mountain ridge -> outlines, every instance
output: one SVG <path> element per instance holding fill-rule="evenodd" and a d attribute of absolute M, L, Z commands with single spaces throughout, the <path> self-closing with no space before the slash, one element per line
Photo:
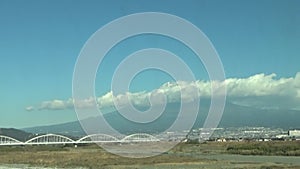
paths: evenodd
<path fill-rule="evenodd" d="M 289 129 L 296 128 L 300 127 L 299 121 L 300 117 L 300 111 L 295 110 L 291 110 L 261 109 L 251 107 L 243 106 L 231 103 L 227 103 L 224 111 L 223 116 L 219 124 L 219 127 L 242 127 L 246 126 L 251 127 L 265 127 Z M 131 122 L 123 117 L 119 112 L 115 111 L 103 115 L 106 121 L 115 129 L 120 132 L 125 134 L 137 132 L 159 132 L 163 131 L 172 125 L 173 121 L 176 119 L 180 105 L 179 103 L 172 103 L 167 105 L 165 110 L 161 117 L 160 117 L 153 122 L 145 124 L 140 124 Z M 43 126 L 21 129 L 27 132 L 34 133 L 53 133 L 66 134 L 76 136 L 81 136 L 86 134 L 81 126 L 79 121 L 70 122 L 61 124 L 47 126 Z M 199 112 L 193 128 L 201 128 L 203 125 L 207 115 L 209 109 L 210 101 L 206 100 L 201 102 Z M 82 120 L 81 123 L 88 124 L 96 124 L 99 117 L 93 117 Z M 95 132 L 99 131 L 97 128 Z M 101 124 L 97 126 L 101 126 Z"/>

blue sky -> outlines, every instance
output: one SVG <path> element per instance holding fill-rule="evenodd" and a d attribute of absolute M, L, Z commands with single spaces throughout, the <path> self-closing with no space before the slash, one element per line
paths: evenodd
<path fill-rule="evenodd" d="M 0 127 L 21 127 L 52 124 L 76 120 L 76 115 L 73 109 L 32 111 L 26 111 L 25 108 L 32 105 L 36 107 L 42 102 L 56 99 L 67 100 L 72 96 L 72 76 L 75 63 L 82 46 L 94 32 L 107 23 L 122 16 L 139 12 L 163 12 L 173 14 L 190 21 L 204 32 L 215 46 L 223 63 L 227 78 L 245 78 L 262 73 L 267 75 L 275 73 L 277 79 L 293 77 L 300 71 L 300 2 L 296 0 L 287 0 L 221 1 L 212 0 L 178 1 L 169 0 L 163 1 L 70 1 L 66 0 L 62 1 L 32 0 L 25 1 L 11 0 L 0 0 L 0 75 L 1 79 L 0 94 Z M 96 81 L 96 94 L 100 96 L 109 92 L 109 80 L 115 67 L 124 55 L 145 47 L 158 47 L 170 50 L 182 57 L 196 74 L 196 79 L 208 79 L 201 63 L 196 61 L 191 51 L 178 42 L 166 38 L 166 37 L 153 36 L 135 37 L 127 40 L 113 49 L 106 59 Z M 144 90 L 152 90 L 171 80 L 170 76 L 160 72 L 150 71 L 141 74 L 133 82 L 131 88 L 133 92 Z"/>

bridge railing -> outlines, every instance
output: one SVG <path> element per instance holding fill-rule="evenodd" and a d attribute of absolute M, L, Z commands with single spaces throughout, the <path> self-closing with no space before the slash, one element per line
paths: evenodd
<path fill-rule="evenodd" d="M 85 136 L 77 140 L 74 140 L 68 137 L 62 135 L 54 134 L 49 134 L 37 136 L 28 140 L 24 142 L 22 142 L 18 140 L 11 137 L 5 136 L 0 135 L 0 145 L 35 145 L 56 144 L 78 144 L 99 143 L 111 143 L 132 142 L 153 142 L 160 141 L 159 139 L 149 134 L 143 133 L 135 133 L 137 134 L 132 134 L 127 136 L 122 139 L 117 139 L 119 138 L 110 135 L 104 134 L 94 134 Z"/>
<path fill-rule="evenodd" d="M 75 141 L 65 136 L 54 134 L 45 134 L 47 135 L 43 135 L 35 137 L 25 142 L 25 144 L 33 144 L 31 145 L 36 144 L 62 144 L 71 143 L 75 143 Z"/>
<path fill-rule="evenodd" d="M 18 140 L 11 137 L 5 136 L 1 136 L 0 134 L 0 145 L 18 145 L 22 144 L 22 142 Z"/>

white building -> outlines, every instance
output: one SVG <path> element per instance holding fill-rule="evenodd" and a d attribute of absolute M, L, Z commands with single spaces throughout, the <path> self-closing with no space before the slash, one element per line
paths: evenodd
<path fill-rule="evenodd" d="M 288 133 L 289 136 L 292 137 L 300 137 L 300 130 L 289 130 Z"/>

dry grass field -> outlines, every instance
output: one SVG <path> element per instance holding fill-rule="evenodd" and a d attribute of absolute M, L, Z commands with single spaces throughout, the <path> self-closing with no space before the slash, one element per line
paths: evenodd
<path fill-rule="evenodd" d="M 272 161 L 272 157 L 258 156 L 251 157 L 240 155 L 245 149 L 255 152 L 258 146 L 262 146 L 269 154 L 270 152 L 265 147 L 269 147 L 273 150 L 272 146 L 284 148 L 291 147 L 291 151 L 298 151 L 300 146 L 299 142 L 275 142 L 271 143 L 249 142 L 225 143 L 207 142 L 209 143 L 195 144 L 187 144 L 183 143 L 178 145 L 171 150 L 158 156 L 143 158 L 126 158 L 109 153 L 96 145 L 91 145 L 79 146 L 76 148 L 72 146 L 10 146 L 0 147 L 0 165 L 23 164 L 27 166 L 54 167 L 63 168 L 117 168 L 115 169 L 124 168 L 191 168 L 300 168 L 300 164 L 288 162 L 283 158 L 283 162 Z M 297 161 L 300 157 L 293 157 Z M 249 158 L 257 158 L 258 160 L 252 160 Z M 230 156 L 230 153 L 233 153 L 237 155 Z M 279 152 L 283 149 L 278 148 Z M 284 156 L 279 157 L 286 158 Z M 266 160 L 261 159 L 266 158 Z"/>

